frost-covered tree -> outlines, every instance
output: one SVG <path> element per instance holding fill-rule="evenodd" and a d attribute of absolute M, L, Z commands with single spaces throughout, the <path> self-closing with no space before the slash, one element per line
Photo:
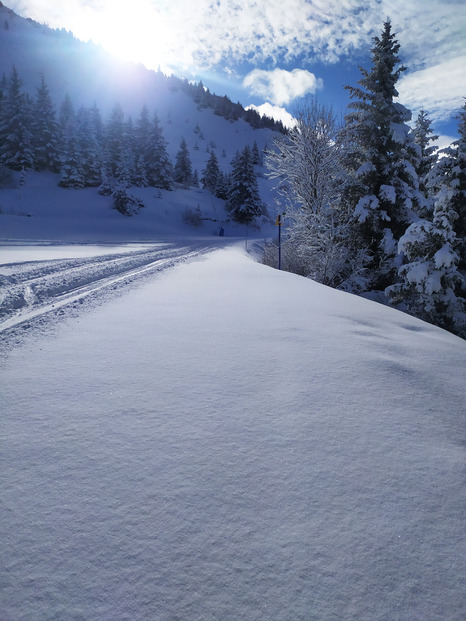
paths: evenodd
<path fill-rule="evenodd" d="M 48 169 L 56 172 L 59 168 L 59 132 L 55 109 L 44 76 L 41 74 L 41 82 L 38 88 L 33 110 L 33 115 L 31 123 L 31 127 L 33 136 L 34 156 L 34 166 L 36 170 L 41 171 Z"/>
<path fill-rule="evenodd" d="M 248 224 L 263 213 L 264 207 L 260 198 L 251 149 L 246 145 L 243 150 L 235 155 L 232 162 L 232 171 L 230 177 L 230 185 L 228 197 L 226 204 L 226 208 L 231 214 L 234 221 L 241 223 Z"/>
<path fill-rule="evenodd" d="M 7 84 L 6 95 L 2 99 L 0 122 L 0 163 L 16 171 L 24 171 L 32 168 L 34 163 L 34 154 L 30 124 L 31 102 L 22 91 L 22 82 L 15 67 L 13 67 Z"/>
<path fill-rule="evenodd" d="M 358 224 L 360 243 L 371 253 L 373 278 L 371 288 L 383 289 L 394 282 L 396 275 L 396 243 L 413 220 L 413 214 L 424 206 L 424 197 L 420 191 L 415 167 L 419 153 L 407 123 L 411 117 L 411 112 L 395 100 L 398 96 L 396 84 L 405 67 L 401 66 L 398 54 L 400 46 L 391 30 L 391 22 L 387 21 L 380 37 L 375 37 L 371 53 L 372 65 L 370 71 L 360 68 L 362 76 L 358 87 L 347 86 L 351 96 L 350 111 L 346 118 L 346 133 L 349 146 L 346 153 L 346 165 L 352 177 L 345 190 L 347 197 L 354 210 L 354 216 Z"/>
<path fill-rule="evenodd" d="M 211 152 L 205 168 L 202 172 L 201 182 L 202 182 L 204 188 L 207 188 L 211 193 L 215 194 L 219 180 L 220 174 L 220 170 L 217 158 L 213 149 Z"/>
<path fill-rule="evenodd" d="M 266 160 L 270 177 L 278 182 L 279 209 L 287 212 L 287 233 L 283 245 L 283 268 L 332 286 L 348 286 L 350 275 L 356 272 L 356 258 L 360 253 L 352 245 L 349 233 L 351 219 L 341 199 L 341 188 L 344 184 L 345 174 L 341 160 L 342 146 L 340 140 L 340 129 L 332 111 L 311 98 L 295 112 L 296 123 L 287 136 L 279 135 L 274 141 L 274 149 L 267 149 Z"/>
<path fill-rule="evenodd" d="M 184 184 L 189 185 L 192 179 L 192 168 L 190 156 L 186 141 L 182 138 L 179 149 L 176 155 L 176 160 L 174 170 L 174 178 L 175 182 Z"/>

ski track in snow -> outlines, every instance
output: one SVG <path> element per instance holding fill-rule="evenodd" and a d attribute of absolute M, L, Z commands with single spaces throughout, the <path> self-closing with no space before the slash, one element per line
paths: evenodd
<path fill-rule="evenodd" d="M 184 243 L 158 243 L 142 248 L 87 257 L 31 261 L 0 264 L 0 334 L 72 304 L 80 304 L 87 298 L 115 289 L 148 275 L 168 269 L 179 263 L 192 259 L 212 250 L 214 244 L 197 241 Z"/>

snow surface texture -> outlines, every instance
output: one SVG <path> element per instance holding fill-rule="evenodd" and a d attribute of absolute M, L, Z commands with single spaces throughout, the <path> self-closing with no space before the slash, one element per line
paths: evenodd
<path fill-rule="evenodd" d="M 464 522 L 464 424 L 466 347 L 464 341 L 444 331 L 386 307 L 253 262 L 240 247 L 226 248 L 159 274 L 80 312 L 48 317 L 49 330 L 25 323 L 22 344 L 15 346 L 10 330 L 3 333 L 4 353 L 1 358 L 2 450 L 2 556 L 0 617 L 2 621 L 59 619 L 178 620 L 463 620 L 466 616 Z"/>

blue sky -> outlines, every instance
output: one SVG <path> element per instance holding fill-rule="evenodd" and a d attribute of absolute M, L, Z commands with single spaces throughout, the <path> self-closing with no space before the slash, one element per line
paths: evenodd
<path fill-rule="evenodd" d="M 244 106 L 253 105 L 270 114 L 286 116 L 303 95 L 313 94 L 332 107 L 337 115 L 344 114 L 348 98 L 343 85 L 355 85 L 361 76 L 358 65 L 369 68 L 372 37 L 380 34 L 385 20 L 389 17 L 401 45 L 400 56 L 407 69 L 398 84 L 401 102 L 416 114 L 422 108 L 426 109 L 444 143 L 456 135 L 457 124 L 454 118 L 466 95 L 466 3 L 462 0 L 195 0 L 34 0 L 7 0 L 6 4 L 21 15 L 56 28 L 71 30 L 79 39 L 92 40 L 120 56 L 190 79 L 201 80 L 214 92 L 240 101 Z"/>

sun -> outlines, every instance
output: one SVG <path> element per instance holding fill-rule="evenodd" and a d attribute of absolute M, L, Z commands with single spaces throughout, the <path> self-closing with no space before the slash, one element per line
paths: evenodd
<path fill-rule="evenodd" d="M 102 3 L 100 11 L 92 15 L 92 33 L 91 38 L 111 53 L 122 59 L 144 64 L 149 69 L 163 68 L 170 65 L 170 50 L 174 48 L 170 45 L 171 34 L 170 29 L 163 17 L 149 0 L 134 0 L 130 3 L 125 0 L 113 0 Z"/>

